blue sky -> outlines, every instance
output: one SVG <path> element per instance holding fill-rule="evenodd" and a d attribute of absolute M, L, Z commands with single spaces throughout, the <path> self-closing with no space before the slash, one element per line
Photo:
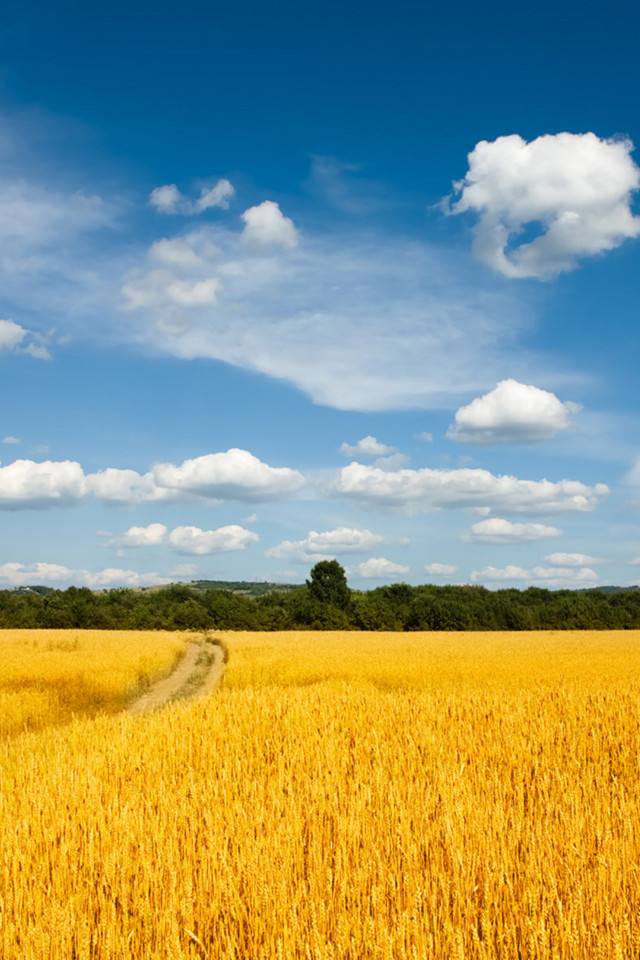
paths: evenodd
<path fill-rule="evenodd" d="M 637 6 L 630 3 L 459 4 L 450 9 L 420 4 L 114 4 L 97 11 L 84 4 L 5 3 L 0 18 L 0 515 L 0 587 L 33 583 L 106 587 L 198 578 L 303 581 L 317 559 L 336 556 L 358 589 L 395 581 L 572 587 L 638 583 L 640 568 L 637 315 L 640 290 L 638 115 Z"/>

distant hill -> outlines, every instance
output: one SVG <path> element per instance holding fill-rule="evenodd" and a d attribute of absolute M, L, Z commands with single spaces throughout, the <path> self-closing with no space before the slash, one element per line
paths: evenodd
<path fill-rule="evenodd" d="M 272 582 L 234 581 L 212 580 L 197 580 L 193 581 L 180 581 L 175 583 L 132 588 L 137 592 L 152 593 L 168 589 L 170 587 L 185 587 L 197 593 L 202 593 L 209 590 L 222 590 L 238 595 L 250 597 L 256 597 L 272 593 L 286 593 L 299 588 L 303 584 L 295 584 Z M 104 590 L 99 592 L 109 592 Z"/>
<path fill-rule="evenodd" d="M 620 586 L 609 585 L 601 587 L 586 588 L 575 591 L 581 593 L 591 593 L 598 592 L 606 594 L 611 594 L 624 591 L 625 592 L 636 591 L 640 590 L 640 585 Z"/>
<path fill-rule="evenodd" d="M 239 595 L 255 597 L 271 593 L 286 593 L 300 588 L 303 584 L 298 584 L 270 582 L 207 580 L 194 580 L 145 587 L 133 588 L 136 592 L 154 592 L 172 586 L 180 586 L 187 587 L 199 593 L 209 590 L 224 590 Z M 613 585 L 600 586 L 572 590 L 573 593 L 598 593 L 610 594 L 621 592 L 640 591 L 640 585 L 621 586 Z M 8 589 L 9 593 L 36 593 L 42 596 L 57 588 L 43 585 L 26 585 Z M 100 593 L 106 593 L 109 589 L 102 589 L 93 592 Z"/>
<path fill-rule="evenodd" d="M 208 590 L 225 590 L 237 594 L 247 596 L 259 596 L 276 592 L 288 592 L 299 588 L 302 584 L 295 584 L 271 582 L 233 581 L 201 580 L 196 580 L 179 584 L 201 592 Z"/>

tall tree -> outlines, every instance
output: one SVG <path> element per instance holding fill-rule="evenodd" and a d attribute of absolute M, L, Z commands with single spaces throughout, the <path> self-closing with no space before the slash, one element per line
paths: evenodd
<path fill-rule="evenodd" d="M 331 604 L 345 610 L 351 603 L 351 595 L 347 582 L 345 570 L 337 560 L 319 561 L 310 572 L 310 579 L 306 581 L 310 597 L 318 602 Z"/>

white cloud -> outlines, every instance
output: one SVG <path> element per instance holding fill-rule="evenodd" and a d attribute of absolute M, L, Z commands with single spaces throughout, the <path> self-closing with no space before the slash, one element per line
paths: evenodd
<path fill-rule="evenodd" d="M 331 489 L 333 496 L 350 498 L 366 505 L 390 508 L 401 508 L 410 513 L 424 512 L 439 509 L 481 508 L 485 511 L 548 514 L 591 511 L 609 490 L 603 483 L 590 487 L 578 481 L 562 480 L 557 482 L 521 480 L 512 476 L 496 476 L 483 469 L 402 469 L 396 472 L 388 472 L 375 467 L 354 462 L 341 469 Z"/>
<path fill-rule="evenodd" d="M 638 457 L 633 466 L 624 477 L 624 482 L 633 486 L 640 486 L 640 457 Z"/>
<path fill-rule="evenodd" d="M 630 565 L 640 565 L 640 557 L 637 557 L 627 562 Z"/>
<path fill-rule="evenodd" d="M 156 487 L 171 492 L 181 492 L 208 499 L 237 500 L 248 502 L 261 502 L 278 499 L 298 492 L 305 483 L 302 473 L 286 467 L 275 468 L 264 463 L 247 451 L 233 448 L 223 453 L 210 454 L 184 461 L 179 467 L 169 463 L 155 465 L 151 471 Z"/>
<path fill-rule="evenodd" d="M 254 207 L 249 208 L 242 214 L 242 218 L 246 224 L 242 234 L 243 240 L 247 243 L 262 246 L 281 246 L 285 248 L 294 248 L 299 242 L 298 233 L 291 219 L 284 216 L 279 207 L 278 203 L 266 200 Z"/>
<path fill-rule="evenodd" d="M 8 436 L 4 437 L 2 442 L 6 444 L 19 444 L 21 443 L 20 439 L 12 436 Z"/>
<path fill-rule="evenodd" d="M 552 393 L 531 385 L 523 384 L 511 379 L 499 382 L 495 389 L 459 409 L 455 415 L 455 423 L 448 428 L 447 436 L 459 442 L 479 444 L 514 443 L 535 443 L 551 438 L 555 433 L 572 425 L 572 415 L 580 411 L 581 406 L 570 401 L 562 402 Z"/>
<path fill-rule="evenodd" d="M 174 267 L 189 270 L 197 270 L 206 266 L 206 259 L 201 256 L 193 246 L 178 238 L 172 239 L 163 238 L 153 243 L 149 251 L 149 259 Z"/>
<path fill-rule="evenodd" d="M 352 576 L 368 579 L 393 579 L 410 573 L 410 567 L 401 565 L 384 558 L 372 558 L 356 566 L 348 568 L 347 573 Z"/>
<path fill-rule="evenodd" d="M 629 199 L 640 183 L 640 171 L 631 158 L 633 144 L 628 140 L 603 140 L 592 133 L 574 134 L 564 132 L 540 137 L 528 143 L 517 135 L 503 136 L 492 142 L 480 141 L 468 156 L 469 169 L 464 180 L 453 185 L 460 198 L 449 208 L 455 214 L 473 211 L 480 216 L 475 230 L 474 253 L 480 261 L 509 277 L 549 277 L 573 268 L 577 259 L 615 248 L 626 239 L 640 235 L 640 218 L 632 215 Z M 528 223 L 539 225 L 543 233 L 533 240 L 512 246 Z"/>
<path fill-rule="evenodd" d="M 221 552 L 227 552 L 243 550 L 250 544 L 259 541 L 257 533 L 245 529 L 238 525 L 228 525 L 215 530 L 203 530 L 194 526 L 180 526 L 171 531 L 169 535 L 169 543 L 176 552 L 187 554 L 204 555 Z"/>
<path fill-rule="evenodd" d="M 223 285 L 219 278 L 210 278 L 206 280 L 190 282 L 183 280 L 172 280 L 166 284 L 166 293 L 169 299 L 178 305 L 191 306 L 201 306 L 212 305 L 217 302 L 217 295 Z"/>
<path fill-rule="evenodd" d="M 224 209 L 228 209 L 230 200 L 235 194 L 235 190 L 232 184 L 226 179 L 221 179 L 211 188 L 203 188 L 200 197 L 194 204 L 195 212 L 202 212 L 213 207 L 218 207 Z"/>
<path fill-rule="evenodd" d="M 351 445 L 345 442 L 340 445 L 340 452 L 347 457 L 378 457 L 393 453 L 396 448 L 388 446 L 378 441 L 375 437 L 369 435 L 359 440 L 355 445 Z"/>
<path fill-rule="evenodd" d="M 433 442 L 433 433 L 425 431 L 422 431 L 416 435 L 418 439 L 420 439 L 426 442 L 431 443 Z"/>
<path fill-rule="evenodd" d="M 424 568 L 427 573 L 431 575 L 445 576 L 454 574 L 458 568 L 454 565 L 434 562 L 424 566 Z"/>
<path fill-rule="evenodd" d="M 10 352 L 29 355 L 37 359 L 50 359 L 50 354 L 44 343 L 45 338 L 41 334 L 24 328 L 12 320 L 0 319 L 0 350 Z"/>
<path fill-rule="evenodd" d="M 497 583 L 508 581 L 527 581 L 531 584 L 539 584 L 546 587 L 578 587 L 582 585 L 591 584 L 599 579 L 596 572 L 587 567 L 580 568 L 570 567 L 557 567 L 545 568 L 538 566 L 529 569 L 512 565 L 508 565 L 503 568 L 488 566 L 481 571 L 471 571 L 470 578 L 471 582 Z"/>
<path fill-rule="evenodd" d="M 60 336 L 124 344 L 185 359 L 211 358 L 291 383 L 318 403 L 349 410 L 379 410 L 458 405 L 464 396 L 481 394 L 507 374 L 525 382 L 538 382 L 541 368 L 548 383 L 561 374 L 517 342 L 521 331 L 530 327 L 530 313 L 517 292 L 470 265 L 467 256 L 371 226 L 318 231 L 306 226 L 303 241 L 295 247 L 244 243 L 241 219 L 235 225 L 207 220 L 175 237 L 158 235 L 153 239 L 191 248 L 194 256 L 165 249 L 153 253 L 150 262 L 136 244 L 135 224 L 123 220 L 128 211 L 122 200 L 81 191 L 93 168 L 70 169 L 73 147 L 65 151 L 65 179 L 73 185 L 68 190 L 50 179 L 50 152 L 40 142 L 29 151 L 16 151 L 13 166 L 4 163 L 0 183 L 0 272 L 6 315 L 40 318 Z M 174 281 L 196 283 L 215 279 L 224 285 L 205 301 L 185 304 L 182 287 L 168 289 Z M 174 199 L 197 203 L 197 194 L 184 198 L 173 184 Z M 3 150 L 9 137 L 0 120 Z M 164 216 L 158 227 L 172 221 Z"/>
<path fill-rule="evenodd" d="M 22 342 L 27 333 L 25 329 L 12 320 L 0 319 L 0 350 L 13 350 Z"/>
<path fill-rule="evenodd" d="M 177 213 L 179 209 L 184 202 L 184 198 L 175 184 L 171 184 L 158 187 L 152 190 L 149 198 L 150 204 L 163 213 L 170 214 Z"/>
<path fill-rule="evenodd" d="M 212 187 L 203 187 L 198 199 L 192 200 L 182 194 L 175 184 L 165 185 L 155 188 L 150 195 L 150 202 L 159 212 L 167 214 L 195 215 L 216 207 L 228 210 L 230 198 L 234 196 L 235 190 L 231 183 L 225 179 L 221 179 Z"/>
<path fill-rule="evenodd" d="M 578 553 L 569 553 L 557 552 L 543 557 L 543 560 L 555 566 L 574 567 L 583 567 L 595 565 L 604 562 L 601 558 L 594 557 Z"/>
<path fill-rule="evenodd" d="M 132 504 L 149 501 L 174 500 L 169 491 L 158 488 L 151 473 L 141 475 L 134 470 L 115 468 L 106 468 L 93 474 L 87 475 L 87 485 L 91 492 L 99 499 L 108 503 L 119 504 Z"/>
<path fill-rule="evenodd" d="M 198 308 L 203 307 L 210 307 L 216 304 L 218 295 L 223 285 L 219 277 L 210 277 L 201 280 L 187 279 L 177 279 L 170 270 L 152 270 L 141 280 L 125 284 L 122 289 L 125 300 L 124 310 L 136 310 L 142 308 L 161 308 L 165 306 L 175 310 L 184 307 Z M 187 330 L 189 324 L 183 320 L 178 324 L 177 329 Z M 170 323 L 167 329 L 175 329 L 175 322 L 172 328 Z"/>
<path fill-rule="evenodd" d="M 164 238 L 151 247 L 151 264 L 125 273 L 122 290 L 125 312 L 118 333 L 123 339 L 187 359 L 212 358 L 288 381 L 320 403 L 344 409 L 378 410 L 450 404 L 464 390 L 484 390 L 508 368 L 513 375 L 528 375 L 537 363 L 525 349 L 513 354 L 514 336 L 524 323 L 524 309 L 514 300 L 514 294 L 486 287 L 494 281 L 468 277 L 469 267 L 424 244 L 402 241 L 388 235 L 308 236 L 297 247 L 244 242 L 247 235 L 218 224 L 205 224 L 174 239 Z M 189 283 L 220 280 L 210 303 L 179 303 L 170 293 L 172 282 Z"/>
<path fill-rule="evenodd" d="M 13 586 L 32 584 L 34 585 L 42 583 L 47 584 L 71 579 L 72 571 L 60 564 L 41 562 L 25 565 L 14 562 L 8 562 L 0 565 L 0 583 Z"/>
<path fill-rule="evenodd" d="M 271 467 L 246 451 L 233 448 L 223 453 L 210 454 L 186 461 L 177 466 L 170 463 L 156 464 L 145 475 L 129 469 L 111 468 L 85 475 L 79 462 L 62 462 L 21 460 L 0 468 L 0 508 L 42 507 L 75 503 L 91 492 L 99 499 L 112 504 L 133 504 L 143 502 L 179 502 L 236 500 L 249 503 L 275 500 L 297 493 L 305 483 L 303 476 L 296 469 Z"/>
<path fill-rule="evenodd" d="M 7 586 L 44 585 L 52 585 L 56 586 L 73 584 L 77 586 L 86 586 L 92 588 L 98 588 L 114 586 L 124 586 L 131 587 L 168 583 L 168 578 L 155 573 L 141 574 L 134 571 L 115 568 L 108 568 L 98 571 L 91 571 L 83 569 L 71 569 L 59 564 L 44 562 L 37 562 L 27 565 L 14 562 L 8 562 L 0 566 L 0 584 Z"/>
<path fill-rule="evenodd" d="M 51 359 L 51 355 L 47 347 L 43 343 L 36 340 L 29 343 L 23 348 L 19 352 L 29 355 L 36 359 L 48 360 Z"/>
<path fill-rule="evenodd" d="M 169 582 L 169 578 L 156 572 L 141 574 L 132 570 L 113 568 L 107 568 L 97 572 L 84 570 L 72 571 L 72 578 L 75 583 L 79 583 L 92 588 L 106 588 L 116 586 L 130 587 L 156 585 L 163 584 Z"/>
<path fill-rule="evenodd" d="M 317 562 L 321 560 L 334 558 L 338 555 L 346 553 L 366 552 L 377 546 L 391 542 L 388 538 L 374 533 L 368 529 L 362 530 L 352 528 L 340 527 L 334 530 L 322 532 L 310 531 L 305 539 L 298 541 L 292 541 L 286 540 L 266 551 L 266 556 L 272 558 L 287 558 L 299 560 L 303 562 Z M 393 542 L 408 543 L 405 539 L 400 541 L 396 538 Z"/>
<path fill-rule="evenodd" d="M 79 463 L 71 461 L 54 462 L 50 461 L 37 462 L 21 459 L 0 468 L 0 507 L 12 509 L 19 508 L 36 508 L 54 505 L 64 505 L 76 502 L 84 497 L 87 491 L 87 480 Z"/>
<path fill-rule="evenodd" d="M 550 538 L 555 538 L 562 535 L 562 531 L 555 527 L 539 523 L 523 523 L 511 522 L 505 519 L 494 517 L 473 524 L 468 533 L 462 537 L 463 541 L 468 542 L 503 544 L 518 542 L 527 542 Z"/>
<path fill-rule="evenodd" d="M 140 547 L 157 545 L 161 543 L 165 540 L 167 533 L 167 528 L 164 524 L 158 523 L 151 523 L 147 527 L 135 526 L 130 527 L 124 534 L 118 537 L 111 538 L 107 545 L 111 547 L 125 548 L 132 547 Z"/>

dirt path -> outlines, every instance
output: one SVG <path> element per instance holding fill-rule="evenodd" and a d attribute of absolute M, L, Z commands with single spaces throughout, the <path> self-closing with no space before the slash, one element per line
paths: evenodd
<path fill-rule="evenodd" d="M 143 715 L 154 711 L 175 700 L 190 699 L 197 699 L 208 695 L 216 690 L 224 673 L 225 655 L 221 646 L 205 637 L 188 643 L 186 651 L 176 668 L 169 676 L 155 683 L 143 694 L 124 709 L 131 715 Z"/>

